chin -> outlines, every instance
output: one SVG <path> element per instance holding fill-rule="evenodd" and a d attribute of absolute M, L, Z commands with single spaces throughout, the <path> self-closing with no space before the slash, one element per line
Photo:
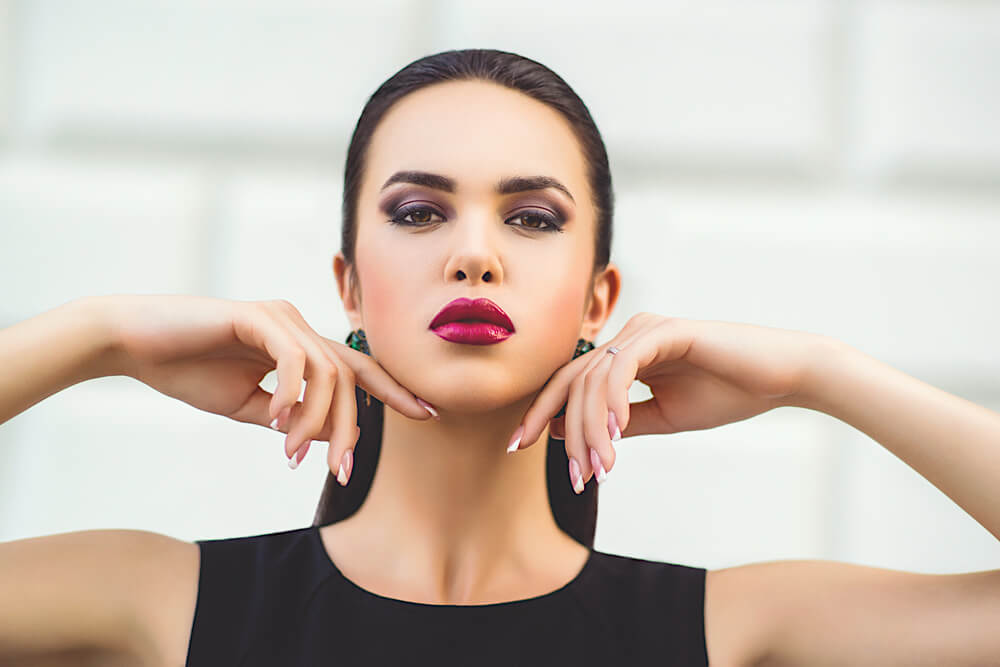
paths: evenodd
<path fill-rule="evenodd" d="M 491 374 L 482 371 L 468 372 L 458 370 L 451 372 L 439 368 L 419 373 L 421 380 L 410 385 L 402 383 L 416 395 L 428 401 L 441 412 L 450 412 L 464 414 L 485 414 L 522 404 L 533 396 L 532 386 L 522 377 L 518 380 L 507 372 Z"/>

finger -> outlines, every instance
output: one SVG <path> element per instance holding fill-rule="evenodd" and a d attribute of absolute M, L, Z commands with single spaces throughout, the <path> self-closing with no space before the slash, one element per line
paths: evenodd
<path fill-rule="evenodd" d="M 310 339 L 315 341 L 334 358 L 341 360 L 351 369 L 355 382 L 374 397 L 405 415 L 415 419 L 425 419 L 437 416 L 419 404 L 415 396 L 401 385 L 373 358 L 340 342 L 323 337 L 312 328 L 297 309 L 287 301 L 281 300 L 271 303 L 278 307 L 285 315 L 298 324 L 298 328 L 302 330 Z"/>
<path fill-rule="evenodd" d="M 305 435 L 289 433 L 285 445 L 290 459 L 301 461 L 305 454 L 296 457 L 296 450 L 303 446 L 295 438 L 304 436 L 306 444 L 312 439 L 325 439 L 329 441 L 328 459 L 342 455 L 344 449 L 356 441 L 356 425 L 355 376 L 349 367 L 332 349 L 327 340 L 314 331 L 294 307 L 281 301 L 280 310 L 293 334 L 308 353 L 306 363 L 314 363 L 316 372 L 329 378 L 329 395 L 323 383 L 317 390 L 315 399 L 309 398 L 312 381 L 308 382 L 300 419 L 306 419 L 312 430 L 305 430 Z"/>
<path fill-rule="evenodd" d="M 285 408 L 291 409 L 297 401 L 302 390 L 302 383 L 304 379 L 306 360 L 306 353 L 299 348 L 291 344 L 286 344 L 278 355 L 276 364 L 277 382 L 273 399 L 269 405 L 268 412 L 273 419 L 271 423 L 274 428 L 278 428 L 277 420 Z"/>
<path fill-rule="evenodd" d="M 604 365 L 609 373 L 611 369 L 621 365 L 614 362 L 623 350 L 632 348 L 638 340 L 646 337 L 659 326 L 660 319 L 649 318 L 644 320 L 626 334 L 624 332 L 614 340 L 601 347 L 605 353 L 601 356 L 592 360 L 587 372 L 592 372 L 599 365 Z M 605 376 L 601 390 L 604 395 L 605 404 L 601 408 L 608 411 L 608 415 L 600 422 L 606 424 L 610 438 L 614 433 L 617 426 L 619 437 L 622 432 L 618 422 L 618 413 L 629 410 L 628 389 L 635 380 L 635 371 L 631 378 L 625 379 L 626 385 L 623 392 L 616 391 L 613 396 L 607 383 L 609 376 Z M 615 347 L 616 353 L 611 353 L 611 347 Z"/>
<path fill-rule="evenodd" d="M 591 453 L 591 449 L 597 446 L 593 438 L 587 431 L 588 427 L 588 402 L 587 395 L 593 392 L 593 371 L 605 363 L 605 358 L 609 356 L 605 350 L 603 354 L 591 358 L 587 366 L 572 383 L 566 410 L 567 446 L 569 447 L 570 432 L 576 433 L 579 444 L 574 440 L 573 447 L 573 452 L 580 451 L 586 463 L 580 462 L 581 470 L 585 483 L 598 474 L 601 461 L 595 461 Z M 571 406 L 573 417 L 570 416 Z"/>
<path fill-rule="evenodd" d="M 582 404 L 581 399 L 583 391 L 583 375 L 578 375 L 572 382 L 570 386 L 565 419 L 566 431 L 565 446 L 568 457 L 577 463 L 584 485 L 590 478 L 592 472 L 590 459 L 584 439 L 582 425 Z M 571 479 L 570 484 L 575 485 L 576 480 Z M 576 486 L 575 491 L 580 492 Z"/>
<path fill-rule="evenodd" d="M 549 423 L 549 434 L 554 439 L 561 440 L 565 440 L 565 417 L 560 417 L 558 418 L 553 418 Z"/>
<path fill-rule="evenodd" d="M 546 424 L 554 417 L 567 402 L 571 381 L 587 368 L 589 364 L 606 350 L 606 347 L 618 340 L 617 336 L 610 341 L 580 356 L 560 368 L 550 379 L 529 407 L 521 421 L 524 428 L 519 449 L 527 448 L 537 441 Z"/>
<path fill-rule="evenodd" d="M 288 466 L 293 470 L 297 468 L 305 457 L 313 441 L 308 439 L 288 461 Z"/>
<path fill-rule="evenodd" d="M 617 355 L 617 363 L 613 364 L 608 376 L 608 405 L 615 415 L 622 437 L 652 433 L 661 433 L 663 420 L 655 397 L 632 405 L 628 399 L 628 389 L 636 379 L 640 369 L 648 366 L 659 359 L 660 361 L 680 359 L 688 352 L 692 343 L 692 333 L 681 320 L 660 321 L 624 346 Z"/>
<path fill-rule="evenodd" d="M 257 349 L 263 349 L 275 364 L 277 376 L 277 384 L 267 411 L 269 418 L 266 423 L 273 424 L 283 409 L 292 407 L 298 399 L 304 378 L 306 358 L 305 353 L 285 328 L 279 324 L 266 304 L 260 303 L 253 308 L 241 310 L 233 330 L 241 341 Z"/>
<path fill-rule="evenodd" d="M 226 416 L 234 420 L 270 427 L 280 431 L 287 426 L 287 419 L 279 419 L 277 426 L 270 425 L 275 421 L 270 421 L 269 406 L 273 404 L 275 395 L 257 386 L 247 401 L 235 412 Z"/>
<path fill-rule="evenodd" d="M 521 423 L 525 428 L 522 434 L 522 447 L 531 446 L 538 438 L 546 423 L 567 404 L 570 385 L 574 378 L 606 354 L 607 349 L 613 345 L 621 347 L 639 331 L 662 318 L 656 314 L 640 312 L 630 318 L 622 329 L 610 340 L 564 365 L 552 376 L 526 412 Z"/>
<path fill-rule="evenodd" d="M 565 426 L 565 410 L 561 410 L 562 416 L 551 417 L 549 421 L 549 432 L 558 434 L 557 439 L 565 440 L 566 435 Z M 590 358 L 587 366 L 579 374 L 584 374 L 597 363 L 599 363 L 602 356 L 590 354 Z M 593 352 L 598 352 L 603 346 L 593 349 Z M 610 345 L 611 341 L 607 344 Z M 564 404 L 567 402 L 564 400 Z"/>
<path fill-rule="evenodd" d="M 605 481 L 605 476 L 613 467 L 616 456 L 609 431 L 608 388 L 607 381 L 609 372 L 613 365 L 617 355 L 605 354 L 603 358 L 588 371 L 585 377 L 584 384 L 582 417 L 584 438 L 589 449 L 588 455 L 599 482 Z"/>
<path fill-rule="evenodd" d="M 571 389 L 567 402 L 566 418 L 567 448 L 574 447 L 572 451 L 581 453 L 586 465 L 578 458 L 585 483 L 589 481 L 592 475 L 597 474 L 599 465 L 595 465 L 590 453 L 590 448 L 597 446 L 592 436 L 587 433 L 588 402 L 586 396 L 593 391 L 591 386 L 593 370 L 605 363 L 605 358 L 609 356 L 606 351 L 600 356 L 596 356 L 589 360 L 588 368 L 580 373 L 571 385 Z M 575 437 L 574 443 L 570 444 L 570 437 Z M 606 407 L 601 409 L 606 413 Z"/>
<path fill-rule="evenodd" d="M 380 401 L 404 415 L 414 419 L 432 418 L 433 414 L 418 403 L 416 396 L 400 384 L 373 358 L 342 343 L 320 336 L 323 341 L 328 344 L 333 351 L 353 372 L 356 384 Z"/>
<path fill-rule="evenodd" d="M 293 409 L 290 418 L 290 425 L 285 443 L 286 454 L 290 459 L 302 444 L 311 439 L 318 439 L 322 437 L 340 372 L 336 364 L 327 355 L 317 342 L 304 331 L 298 327 L 295 321 L 288 319 L 277 323 L 286 328 L 306 353 L 306 365 L 305 374 L 306 386 L 300 410 Z"/>
<path fill-rule="evenodd" d="M 608 429 L 612 429 L 607 402 L 607 373 L 622 348 L 629 347 L 655 324 L 651 318 L 637 322 L 627 333 L 623 331 L 611 341 L 595 349 L 603 354 L 590 360 L 586 371 L 573 381 L 567 403 L 566 429 L 567 439 L 567 453 L 581 446 L 586 455 L 586 465 L 579 463 L 585 484 L 594 475 L 598 474 L 602 465 L 606 467 L 600 477 L 605 478 L 616 457 Z M 578 431 L 582 445 L 570 444 L 571 435 Z M 620 350 L 612 355 L 608 351 L 613 345 Z M 580 384 L 579 396 L 575 395 L 572 388 Z M 587 399 L 587 394 L 592 395 L 596 393 L 599 398 Z M 573 402 L 580 403 L 579 407 L 574 408 Z M 591 455 L 592 447 L 597 454 Z M 571 410 L 576 417 L 570 417 Z"/>
<path fill-rule="evenodd" d="M 334 404 L 332 408 L 332 435 L 329 441 L 328 464 L 330 469 L 338 478 L 342 485 L 346 485 L 353 465 L 353 451 L 360 433 L 357 421 L 356 387 L 350 369 L 345 367 L 334 393 Z M 340 474 L 340 466 L 343 465 L 344 475 Z"/>

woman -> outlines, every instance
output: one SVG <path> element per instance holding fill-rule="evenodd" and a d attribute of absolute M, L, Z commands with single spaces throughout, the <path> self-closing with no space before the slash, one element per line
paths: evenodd
<path fill-rule="evenodd" d="M 332 266 L 353 329 L 346 345 L 320 337 L 289 302 L 240 302 L 198 297 L 114 295 L 79 299 L 0 332 L 0 419 L 5 420 L 68 385 L 101 375 L 126 374 L 200 409 L 282 431 L 291 467 L 298 466 L 313 440 L 327 441 L 330 472 L 313 526 L 272 534 L 190 543 L 144 531 L 98 530 L 27 539 L 0 545 L 0 601 L 0 630 L 0 662 L 96 660 L 149 665 L 434 664 L 644 664 L 781 665 L 986 664 L 1000 657 L 1000 571 L 933 576 L 823 561 L 768 562 L 715 570 L 594 552 L 597 485 L 614 471 L 616 442 L 630 436 L 711 428 L 789 405 L 823 411 L 861 429 L 924 475 L 1000 538 L 1000 416 L 911 378 L 827 336 L 726 322 L 684 320 L 640 312 L 601 346 L 592 346 L 619 298 L 620 272 L 609 262 L 613 200 L 606 152 L 586 107 L 558 76 L 534 61 L 496 50 L 466 50 L 429 55 L 398 71 L 372 95 L 354 131 L 345 169 L 342 247 Z M 630 406 L 626 390 L 636 379 L 650 386 L 653 398 Z M 262 377 L 275 368 L 279 379 L 273 396 L 258 386 Z"/>

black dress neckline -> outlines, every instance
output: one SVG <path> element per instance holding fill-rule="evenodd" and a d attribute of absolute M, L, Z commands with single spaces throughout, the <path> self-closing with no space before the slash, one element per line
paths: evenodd
<path fill-rule="evenodd" d="M 432 604 L 399 599 L 381 595 L 360 586 L 345 575 L 331 559 L 326 549 L 319 531 L 320 526 L 312 526 L 309 531 L 323 558 L 338 578 L 363 597 L 399 606 L 415 609 L 497 609 L 509 607 L 525 607 L 550 602 L 570 594 L 580 586 L 594 566 L 598 552 L 592 548 L 588 548 L 588 555 L 582 567 L 572 579 L 555 590 L 532 597 L 502 602 L 479 604 Z"/>

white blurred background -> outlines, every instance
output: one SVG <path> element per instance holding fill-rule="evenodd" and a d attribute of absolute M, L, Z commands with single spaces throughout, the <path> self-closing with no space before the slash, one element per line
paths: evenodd
<path fill-rule="evenodd" d="M 747 322 L 832 335 L 925 382 L 1000 411 L 1000 266 L 1000 1 L 787 0 L 494 2 L 391 0 L 347 3 L 284 1 L 0 0 L 0 326 L 9 326 L 80 296 L 107 293 L 190 293 L 237 299 L 286 298 L 325 336 L 342 341 L 348 330 L 330 265 L 339 244 L 341 182 L 347 142 L 365 100 L 386 77 L 418 57 L 450 48 L 489 47 L 513 51 L 542 62 L 564 77 L 588 104 L 608 145 L 618 204 L 612 258 L 624 272 L 624 294 L 600 344 L 640 309 L 680 317 Z M 942 492 L 866 435 L 829 415 L 798 408 L 784 408 L 711 430 L 624 440 L 614 472 L 601 490 L 596 549 L 711 568 L 763 560 L 821 558 L 923 572 L 968 571 L 1000 567 L 1000 543 Z M 324 477 L 326 444 L 317 442 L 298 471 L 286 467 L 280 434 L 199 411 L 126 377 L 91 379 L 54 395 L 0 426 L 0 540 L 92 528 L 139 528 L 191 540 L 272 532 L 310 525 Z M 649 396 L 636 382 L 633 400 Z"/>

